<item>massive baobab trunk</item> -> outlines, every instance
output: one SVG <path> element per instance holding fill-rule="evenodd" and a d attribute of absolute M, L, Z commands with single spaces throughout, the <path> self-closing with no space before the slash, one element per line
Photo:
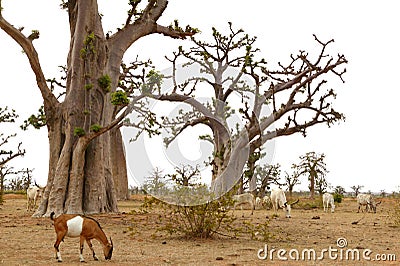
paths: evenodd
<path fill-rule="evenodd" d="M 109 48 L 104 35 L 96 1 L 69 1 L 69 12 L 71 37 L 70 50 L 67 62 L 67 82 L 66 94 L 64 102 L 50 109 L 45 107 L 45 111 L 48 118 L 47 125 L 49 130 L 50 152 L 49 177 L 43 203 L 36 214 L 41 215 L 54 211 L 58 213 L 87 213 L 114 212 L 118 211 L 113 176 L 112 166 L 117 158 L 111 155 L 112 139 L 121 136 L 107 132 L 95 138 L 91 136 L 99 130 L 92 127 L 96 125 L 103 126 L 111 124 L 115 116 L 113 112 L 114 108 L 110 103 L 110 91 L 117 84 L 119 72 L 118 65 L 111 65 L 110 60 Z M 126 178 L 126 173 L 121 178 Z"/>
<path fill-rule="evenodd" d="M 34 216 L 48 215 L 53 211 L 60 213 L 97 213 L 118 211 L 117 198 L 127 197 L 127 175 L 121 135 L 118 128 L 130 108 L 127 104 L 111 103 L 112 93 L 116 91 L 119 83 L 122 59 L 127 49 L 138 39 L 149 34 L 158 33 L 174 38 L 182 38 L 193 35 L 197 30 L 187 27 L 185 31 L 177 25 L 170 27 L 160 26 L 157 21 L 167 6 L 168 0 L 151 0 L 143 3 L 144 7 L 141 11 L 138 6 L 142 1 L 131 1 L 126 24 L 114 34 L 105 36 L 96 0 L 79 1 L 69 0 L 62 6 L 68 10 L 70 29 L 70 46 L 67 61 L 67 75 L 64 101 L 60 102 L 47 85 L 33 41 L 39 37 L 38 31 L 26 37 L 23 32 L 4 19 L 0 7 L 0 27 L 21 46 L 27 56 L 43 98 L 46 118 L 43 124 L 47 125 L 50 148 L 49 172 L 47 185 L 40 206 Z M 136 94 L 132 90 L 124 92 L 133 102 L 145 96 Z"/>

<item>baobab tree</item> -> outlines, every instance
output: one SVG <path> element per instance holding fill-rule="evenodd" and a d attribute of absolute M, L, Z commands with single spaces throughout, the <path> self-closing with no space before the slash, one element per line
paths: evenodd
<path fill-rule="evenodd" d="M 69 15 L 70 43 L 66 69 L 66 79 L 63 98 L 59 98 L 54 94 L 45 77 L 34 42 L 41 35 L 37 29 L 28 34 L 24 34 L 23 28 L 17 28 L 3 16 L 5 6 L 0 2 L 0 28 L 20 45 L 28 59 L 43 100 L 43 121 L 36 120 L 35 123 L 43 123 L 47 128 L 50 147 L 49 171 L 46 189 L 41 203 L 34 216 L 48 216 L 53 210 L 57 213 L 96 213 L 117 211 L 116 182 L 127 180 L 124 154 L 117 149 L 122 150 L 122 139 L 118 129 L 127 113 L 135 108 L 135 104 L 144 97 L 137 91 L 129 93 L 117 89 L 120 81 L 122 59 L 128 48 L 139 39 L 150 34 L 157 33 L 174 38 L 184 38 L 193 34 L 197 31 L 189 27 L 182 29 L 177 22 L 168 26 L 161 25 L 157 22 L 167 7 L 168 0 L 151 0 L 147 1 L 135 0 L 129 1 L 129 9 L 125 24 L 114 33 L 105 33 L 103 27 L 96 0 L 81 1 L 70 0 L 62 2 L 62 6 Z M 41 15 L 37 11 L 32 15 Z"/>
<path fill-rule="evenodd" d="M 314 199 L 315 191 L 316 186 L 321 195 L 327 186 L 327 183 L 325 177 L 326 173 L 328 172 L 324 161 L 325 157 L 325 154 L 319 154 L 315 152 L 307 152 L 306 154 L 299 157 L 301 161 L 297 166 L 300 175 L 307 175 L 310 182 L 309 188 L 310 190 L 310 198 Z"/>
<path fill-rule="evenodd" d="M 212 187 L 217 197 L 235 185 L 242 175 L 244 167 L 254 153 L 269 141 L 277 137 L 300 133 L 305 136 L 307 129 L 319 124 L 331 125 L 344 119 L 344 115 L 333 108 L 332 102 L 336 97 L 335 90 L 326 88 L 327 79 L 336 77 L 343 82 L 344 66 L 347 62 L 346 58 L 340 54 L 335 57 L 329 55 L 326 50 L 333 40 L 325 42 L 313 36 L 320 51 L 313 56 L 305 51 L 290 56 L 287 64 L 281 63 L 274 67 L 268 65 L 266 60 L 258 55 L 260 50 L 255 47 L 256 38 L 250 36 L 240 29 L 235 29 L 230 22 L 228 33 L 224 34 L 213 27 L 210 43 L 194 36 L 190 37 L 194 45 L 189 49 L 180 48 L 173 55 L 167 56 L 172 65 L 172 89 L 164 91 L 151 91 L 152 97 L 158 100 L 179 103 L 185 103 L 190 106 L 189 110 L 183 110 L 175 117 L 163 117 L 164 128 L 169 129 L 170 137 L 164 141 L 167 145 L 189 127 L 204 125 L 209 128 L 210 134 L 201 137 L 204 141 L 209 141 L 213 146 L 213 152 L 209 163 L 212 167 Z M 191 67 L 190 72 L 198 71 L 182 82 L 182 70 L 188 72 L 187 67 Z M 240 115 L 240 122 L 231 125 L 228 120 L 235 114 Z M 208 92 L 210 101 L 204 102 L 204 92 Z"/>
<path fill-rule="evenodd" d="M 292 193 L 295 185 L 301 184 L 299 178 L 301 175 L 298 170 L 298 166 L 294 164 L 293 164 L 291 168 L 292 168 L 292 172 L 290 175 L 286 170 L 284 179 L 285 181 L 285 185 L 288 187 L 289 197 L 292 197 Z"/>
<path fill-rule="evenodd" d="M 365 186 L 361 185 L 353 185 L 351 188 L 354 192 L 356 198 L 360 192 L 360 190 Z"/>

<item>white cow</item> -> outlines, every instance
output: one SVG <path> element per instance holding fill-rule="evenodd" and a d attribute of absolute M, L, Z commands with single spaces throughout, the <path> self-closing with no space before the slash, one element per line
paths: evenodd
<path fill-rule="evenodd" d="M 39 186 L 35 183 L 36 184 L 32 186 L 27 189 L 27 211 L 30 211 L 35 209 L 36 208 L 36 204 L 38 200 L 39 197 L 41 199 L 44 188 Z"/>
<path fill-rule="evenodd" d="M 286 211 L 286 218 L 291 218 L 291 205 L 297 204 L 296 203 L 300 200 L 298 199 L 290 204 L 287 202 L 285 194 L 283 190 L 279 188 L 277 189 L 272 189 L 270 198 L 272 203 L 273 209 L 275 213 L 275 215 L 277 215 L 277 211 L 280 207 L 281 208 Z"/>
<path fill-rule="evenodd" d="M 242 193 L 244 194 L 235 195 L 234 194 L 232 198 L 234 201 L 234 205 L 233 209 L 235 210 L 237 206 L 244 204 L 249 204 L 251 207 L 252 212 L 251 213 L 252 215 L 255 207 L 255 198 L 253 194 L 249 193 Z"/>
<path fill-rule="evenodd" d="M 329 208 L 329 204 L 331 207 L 331 212 L 333 213 L 335 209 L 334 198 L 332 194 L 328 193 L 324 193 L 323 196 L 323 202 L 324 212 L 327 212 Z"/>
<path fill-rule="evenodd" d="M 366 206 L 366 211 L 370 211 L 371 209 L 375 214 L 377 205 L 381 204 L 381 201 L 377 203 L 376 204 L 375 200 L 372 195 L 368 194 L 358 194 L 357 199 L 358 204 L 359 204 L 357 213 L 358 212 L 360 211 L 361 206 Z"/>

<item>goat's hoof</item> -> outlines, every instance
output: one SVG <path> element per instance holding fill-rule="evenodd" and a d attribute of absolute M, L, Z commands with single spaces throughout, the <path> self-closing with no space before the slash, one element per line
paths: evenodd
<path fill-rule="evenodd" d="M 62 262 L 62 259 L 57 259 L 57 262 Z"/>
<path fill-rule="evenodd" d="M 94 260 L 96 261 L 100 260 L 96 257 L 94 257 Z"/>

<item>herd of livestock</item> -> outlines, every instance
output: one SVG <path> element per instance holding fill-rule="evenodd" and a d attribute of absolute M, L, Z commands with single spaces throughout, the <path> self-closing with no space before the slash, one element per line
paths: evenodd
<path fill-rule="evenodd" d="M 62 214 L 56 217 L 53 211 L 49 217 L 53 220 L 57 238 L 54 246 L 56 253 L 56 258 L 60 263 L 62 260 L 59 246 L 64 237 L 80 237 L 80 261 L 84 263 L 83 252 L 84 241 L 92 251 L 93 260 L 98 260 L 90 240 L 95 239 L 102 243 L 104 256 L 106 260 L 111 259 L 113 248 L 112 240 L 108 241 L 106 236 L 99 223 L 92 218 L 78 215 L 68 214 Z M 299 199 L 291 202 L 287 201 L 284 191 L 279 188 L 271 190 L 270 196 L 266 196 L 262 198 L 256 197 L 250 193 L 245 193 L 233 196 L 234 203 L 233 210 L 242 205 L 246 204 L 250 205 L 251 211 L 251 215 L 257 206 L 267 207 L 271 206 L 276 216 L 278 209 L 284 209 L 286 218 L 291 218 L 291 206 L 299 202 Z M 27 189 L 27 211 L 35 210 L 39 197 L 40 199 L 45 187 L 39 187 L 36 183 Z M 369 194 L 357 194 L 358 209 L 358 213 L 364 205 L 366 213 L 370 211 L 376 213 L 376 208 L 381 202 L 376 202 L 373 196 Z M 324 212 L 328 212 L 330 207 L 332 214 L 335 210 L 334 196 L 329 193 L 324 193 L 322 197 Z"/>
<path fill-rule="evenodd" d="M 289 203 L 286 199 L 284 191 L 279 188 L 271 190 L 270 196 L 265 196 L 262 198 L 256 197 L 251 193 L 245 193 L 233 196 L 234 204 L 233 209 L 235 210 L 237 206 L 248 204 L 252 210 L 251 215 L 253 212 L 257 206 L 272 207 L 276 216 L 278 209 L 283 209 L 287 218 L 291 218 L 291 206 L 299 202 L 299 199 Z M 365 206 L 365 212 L 372 212 L 376 213 L 376 208 L 382 201 L 376 202 L 374 198 L 371 194 L 357 194 L 358 212 L 360 211 L 361 207 Z M 35 182 L 35 185 L 28 188 L 27 191 L 27 211 L 31 211 L 35 209 L 39 198 L 41 198 L 44 188 L 39 186 Z M 332 214 L 335 210 L 334 196 L 329 193 L 323 193 L 322 200 L 324 212 L 327 212 L 330 207 Z"/>
<path fill-rule="evenodd" d="M 286 199 L 285 193 L 282 189 L 278 188 L 276 189 L 272 189 L 270 196 L 264 196 L 263 198 L 255 197 L 250 193 L 246 193 L 238 195 L 233 195 L 234 205 L 233 209 L 235 210 L 237 206 L 248 204 L 251 208 L 253 214 L 254 209 L 258 206 L 268 207 L 272 206 L 275 215 L 277 215 L 278 209 L 284 209 L 286 218 L 291 218 L 291 206 L 299 202 L 299 199 L 289 203 Z M 379 204 L 381 204 L 382 201 L 376 202 L 374 198 L 371 194 L 357 194 L 358 212 L 359 212 L 362 206 L 365 206 L 365 212 L 372 212 L 376 213 L 376 209 Z M 333 195 L 329 193 L 324 193 L 322 197 L 324 212 L 328 212 L 330 207 L 332 214 L 335 210 L 335 204 Z"/>

